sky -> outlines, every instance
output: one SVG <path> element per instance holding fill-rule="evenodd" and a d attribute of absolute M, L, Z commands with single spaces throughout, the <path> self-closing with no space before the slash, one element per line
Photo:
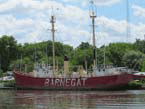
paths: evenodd
<path fill-rule="evenodd" d="M 128 0 L 128 9 L 127 6 L 127 0 L 94 0 L 94 5 L 91 4 L 90 0 L 0 0 L 0 36 L 5 35 L 11 35 L 16 39 L 18 43 L 32 43 L 50 40 L 52 40 L 51 31 L 51 23 L 50 25 L 51 16 L 54 15 L 56 20 L 55 25 L 56 32 L 55 33 L 55 40 L 63 43 L 64 44 L 68 44 L 76 48 L 81 42 L 88 42 L 92 45 L 92 33 L 91 20 L 89 16 L 93 8 L 97 17 L 95 20 L 96 42 L 96 46 L 99 47 L 105 44 L 108 44 L 114 42 L 126 42 L 133 43 L 137 39 L 144 40 L 145 28 L 145 0 Z M 128 29 L 128 35 L 126 34 Z"/>

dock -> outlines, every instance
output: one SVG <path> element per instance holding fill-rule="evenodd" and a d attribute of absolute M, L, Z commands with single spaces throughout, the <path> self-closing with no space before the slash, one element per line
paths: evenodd
<path fill-rule="evenodd" d="M 0 86 L 0 90 L 3 89 L 14 89 L 16 87 L 12 86 L 8 85 L 10 84 L 1 83 Z"/>

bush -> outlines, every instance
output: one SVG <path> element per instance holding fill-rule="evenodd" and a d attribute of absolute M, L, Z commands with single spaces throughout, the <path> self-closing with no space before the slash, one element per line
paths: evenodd
<path fill-rule="evenodd" d="M 140 87 L 144 84 L 140 81 L 136 81 L 134 80 L 128 83 L 130 84 L 127 84 L 131 87 Z"/>
<path fill-rule="evenodd" d="M 143 78 L 139 81 L 144 85 L 145 85 L 145 78 Z"/>

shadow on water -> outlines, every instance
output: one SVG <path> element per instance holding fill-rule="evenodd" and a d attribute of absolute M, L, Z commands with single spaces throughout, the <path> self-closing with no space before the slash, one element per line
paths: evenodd
<path fill-rule="evenodd" d="M 145 90 L 138 90 L 118 91 L 57 91 L 37 90 L 0 90 L 0 107 L 3 109 L 52 109 L 85 109 L 89 108 L 100 109 L 144 109 L 145 107 Z"/>

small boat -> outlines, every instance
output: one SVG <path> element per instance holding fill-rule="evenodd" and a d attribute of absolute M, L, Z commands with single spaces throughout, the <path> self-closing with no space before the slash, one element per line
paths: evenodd
<path fill-rule="evenodd" d="M 133 78 L 136 80 L 140 80 L 141 78 L 145 78 L 145 72 L 134 71 L 132 74 L 133 74 Z"/>

